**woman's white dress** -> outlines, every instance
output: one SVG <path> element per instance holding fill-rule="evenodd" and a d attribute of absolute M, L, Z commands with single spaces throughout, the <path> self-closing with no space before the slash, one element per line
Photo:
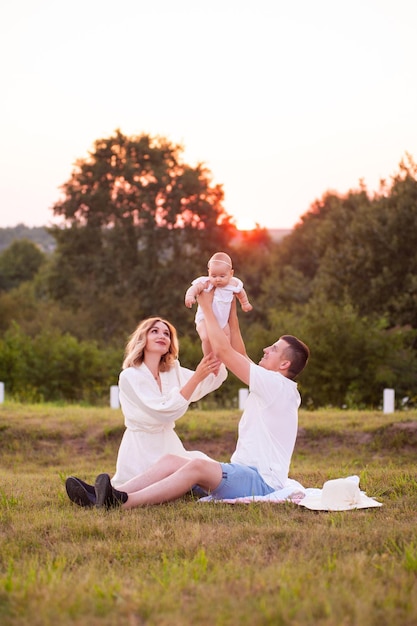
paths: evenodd
<path fill-rule="evenodd" d="M 172 454 L 192 458 L 210 458 L 200 451 L 187 451 L 175 431 L 175 421 L 184 415 L 190 403 L 198 400 L 220 387 L 227 376 L 227 369 L 222 365 L 217 376 L 210 374 L 198 385 L 191 398 L 187 400 L 181 395 L 180 390 L 195 372 L 181 366 L 176 360 L 170 371 L 160 373 L 162 392 L 147 366 L 143 363 L 137 367 L 130 367 L 122 371 L 119 377 L 119 394 L 120 404 L 124 415 L 126 428 L 119 448 L 116 466 L 116 472 L 111 482 L 116 487 L 146 470 L 162 456 L 166 454 Z"/>

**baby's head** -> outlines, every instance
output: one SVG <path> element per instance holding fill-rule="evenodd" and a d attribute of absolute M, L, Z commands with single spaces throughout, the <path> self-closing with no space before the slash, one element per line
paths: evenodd
<path fill-rule="evenodd" d="M 234 273 L 230 256 L 222 252 L 216 252 L 210 259 L 208 263 L 208 274 L 210 282 L 214 287 L 223 287 L 228 284 Z"/>

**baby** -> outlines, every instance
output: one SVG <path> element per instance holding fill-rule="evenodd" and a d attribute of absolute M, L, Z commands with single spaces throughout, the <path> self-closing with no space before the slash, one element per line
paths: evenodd
<path fill-rule="evenodd" d="M 208 263 L 208 276 L 202 276 L 195 279 L 185 295 L 185 304 L 189 309 L 196 301 L 196 297 L 205 289 L 209 290 L 214 289 L 213 306 L 213 311 L 221 327 L 230 340 L 230 332 L 228 320 L 232 301 L 235 293 L 239 300 L 243 311 L 247 312 L 252 310 L 252 306 L 249 301 L 241 280 L 235 277 L 230 256 L 222 252 L 217 252 L 210 259 Z M 211 347 L 208 339 L 203 312 L 198 305 L 195 319 L 197 331 L 201 339 L 203 354 L 206 355 L 211 352 Z"/>

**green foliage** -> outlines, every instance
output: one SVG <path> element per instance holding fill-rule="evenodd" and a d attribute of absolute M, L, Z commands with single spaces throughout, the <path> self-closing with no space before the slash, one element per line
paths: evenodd
<path fill-rule="evenodd" d="M 26 324 L 30 325 L 32 320 L 35 318 L 39 309 L 39 304 L 36 299 L 34 291 L 34 283 L 24 282 L 19 287 L 7 292 L 0 293 L 0 332 L 5 332 L 13 322 L 18 320 L 22 324 Z"/>
<path fill-rule="evenodd" d="M 46 257 L 33 242 L 25 239 L 13 241 L 0 255 L 0 291 L 8 291 L 18 286 L 22 283 L 32 280 L 39 270 Z"/>
<path fill-rule="evenodd" d="M 7 396 L 26 401 L 52 401 L 63 400 L 72 402 L 76 401 L 95 402 L 100 401 L 109 391 L 110 385 L 117 383 L 122 355 L 120 351 L 99 349 L 95 342 L 79 341 L 72 336 L 48 330 L 42 331 L 32 338 L 25 334 L 18 325 L 13 324 L 0 341 L 0 378 L 5 384 Z"/>
<path fill-rule="evenodd" d="M 305 405 L 314 408 L 327 405 L 354 407 L 380 406 L 384 387 L 394 387 L 398 398 L 409 396 L 413 387 L 417 370 L 416 355 L 412 348 L 417 331 L 397 329 L 388 330 L 383 319 L 368 319 L 360 316 L 351 305 L 347 304 L 341 306 L 317 299 L 302 307 L 294 308 L 291 313 L 282 312 L 271 309 L 269 313 L 270 325 L 278 329 L 278 335 L 286 332 L 296 335 L 306 342 L 311 350 L 311 357 L 308 365 L 299 378 Z"/>
<path fill-rule="evenodd" d="M 0 294 L 0 331 L 9 342 L 16 324 L 25 340 L 15 355 L 14 381 L 22 397 L 45 397 L 44 382 L 29 373 L 34 362 L 43 372 L 46 336 L 66 337 L 66 352 L 76 365 L 63 367 L 60 372 L 72 382 L 79 362 L 78 346 L 94 343 L 106 363 L 108 351 L 120 355 L 127 338 L 142 318 L 159 314 L 169 319 L 179 330 L 182 364 L 193 369 L 202 355 L 194 323 L 195 310 L 184 307 L 184 294 L 192 279 L 206 271 L 206 262 L 213 252 L 222 248 L 232 256 L 236 273 L 244 282 L 254 310 L 246 314 L 239 310 L 240 323 L 249 356 L 257 362 L 264 348 L 286 332 L 298 335 L 308 343 L 312 352 L 311 362 L 300 378 L 300 388 L 307 406 L 379 406 L 384 386 L 394 387 L 398 403 L 405 396 L 412 407 L 417 404 L 417 228 L 417 167 L 409 155 L 399 164 L 399 171 L 372 196 L 363 186 L 342 196 L 330 191 L 314 203 L 289 235 L 275 242 L 264 229 L 238 235 L 223 208 L 223 188 L 211 184 L 210 174 L 201 164 L 193 168 L 181 161 L 182 148 L 160 137 L 127 137 L 117 130 L 111 138 L 97 140 L 89 157 L 78 161 L 70 178 L 63 186 L 63 197 L 54 207 L 55 214 L 64 220 L 65 227 L 50 229 L 58 246 L 37 268 L 29 262 L 28 242 L 22 243 L 22 255 L 7 250 L 0 255 L 1 283 L 9 285 Z M 241 383 L 230 374 L 226 383 L 206 401 L 233 407 Z M 99 393 L 85 393 L 82 380 L 77 393 L 65 382 L 49 385 L 49 397 L 98 397 Z M 106 390 L 107 369 L 98 368 L 93 388 Z M 24 275 L 16 271 L 18 266 L 30 272 Z"/>
<path fill-rule="evenodd" d="M 371 202 L 359 204 L 356 212 L 340 231 L 343 235 L 337 243 L 330 245 L 321 261 L 320 268 L 315 278 L 316 288 L 321 290 L 331 300 L 336 302 L 342 297 L 348 297 L 363 315 L 376 314 L 387 315 L 390 326 L 410 324 L 417 328 L 416 306 L 417 302 L 417 238 L 415 226 L 417 213 L 417 182 L 415 178 L 417 167 L 412 163 L 408 166 L 402 165 L 400 174 L 395 177 L 389 193 L 385 190 Z"/>
<path fill-rule="evenodd" d="M 350 302 L 358 311 L 361 316 L 378 316 L 386 319 L 390 327 L 408 324 L 417 329 L 417 230 L 415 226 L 417 218 L 417 166 L 409 155 L 400 163 L 399 171 L 393 178 L 390 186 L 382 182 L 380 191 L 372 199 L 363 188 L 358 191 L 351 191 L 343 197 L 332 193 L 325 194 L 322 199 L 315 202 L 293 231 L 276 250 L 274 257 L 271 261 L 275 267 L 267 273 L 264 283 L 264 294 L 270 293 L 270 303 L 275 306 L 289 305 L 306 302 L 319 296 L 333 303 Z"/>

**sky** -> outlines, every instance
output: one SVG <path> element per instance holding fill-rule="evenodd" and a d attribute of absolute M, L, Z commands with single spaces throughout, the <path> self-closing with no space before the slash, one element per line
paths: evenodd
<path fill-rule="evenodd" d="M 184 146 L 183 160 L 191 166 L 203 162 L 211 172 L 213 184 L 222 184 L 225 195 L 224 206 L 240 228 L 292 228 L 315 200 L 329 190 L 344 194 L 364 183 L 371 194 L 378 189 L 380 180 L 392 177 L 407 152 L 417 161 L 417 36 L 417 2 L 413 0 L 113 0 L 0 0 L 0 228 L 17 225 L 44 226 L 53 223 L 52 205 L 60 198 L 60 187 L 69 179 L 76 160 L 87 157 L 95 140 L 111 136 L 117 128 L 125 134 L 161 136 Z"/>

